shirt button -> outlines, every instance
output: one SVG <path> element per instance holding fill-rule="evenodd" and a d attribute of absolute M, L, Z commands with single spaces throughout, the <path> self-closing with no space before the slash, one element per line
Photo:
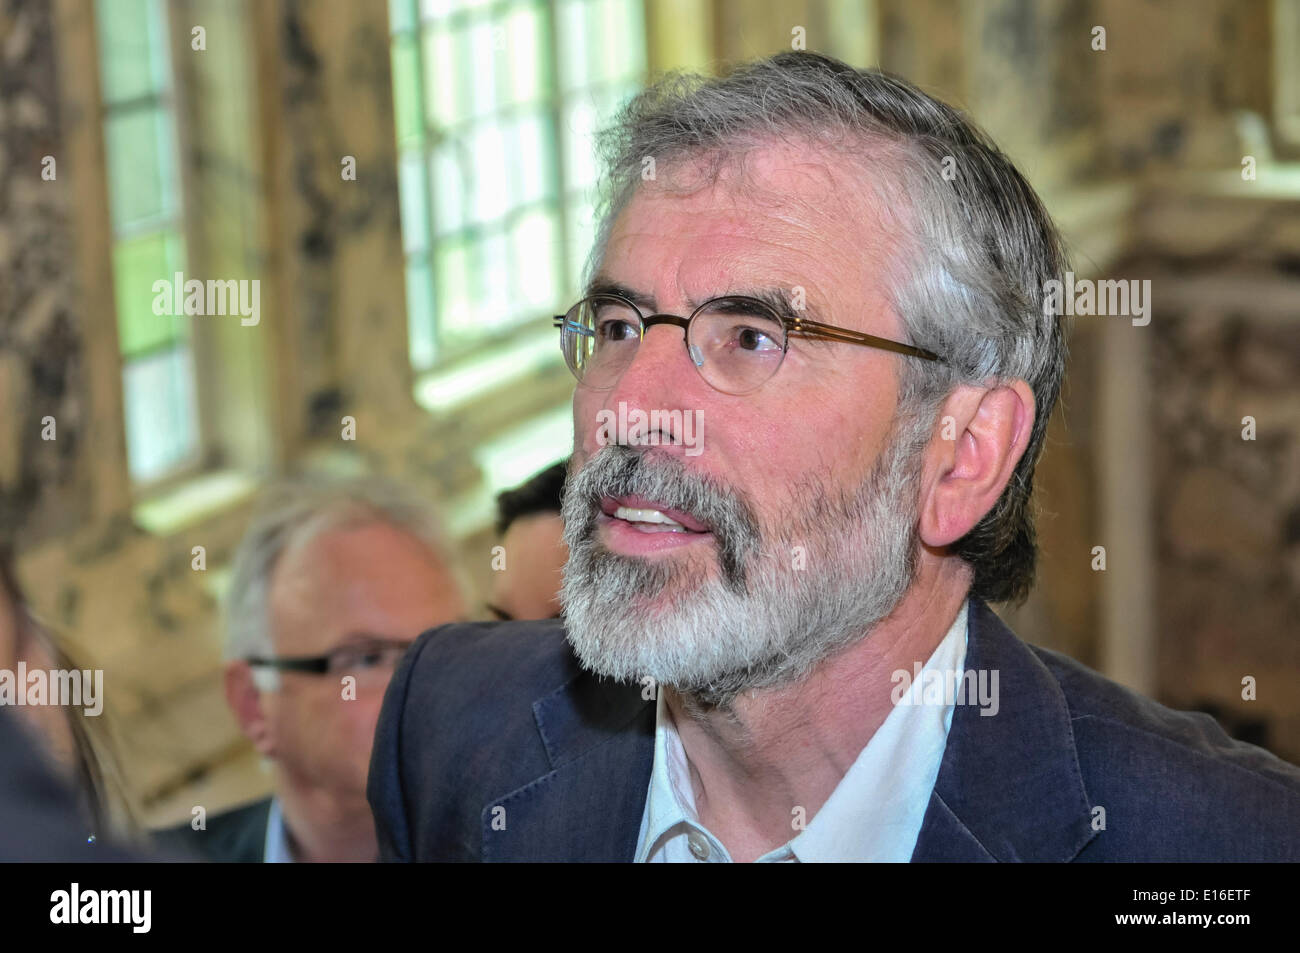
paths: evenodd
<path fill-rule="evenodd" d="M 688 846 L 691 853 L 698 861 L 706 861 L 710 855 L 710 848 L 705 838 L 698 831 L 692 831 L 688 836 Z"/>

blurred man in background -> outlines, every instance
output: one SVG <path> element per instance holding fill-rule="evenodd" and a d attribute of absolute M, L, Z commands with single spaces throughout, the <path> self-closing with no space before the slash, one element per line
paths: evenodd
<path fill-rule="evenodd" d="M 561 497 L 567 470 L 567 460 L 546 468 L 518 487 L 499 494 L 497 528 L 504 557 L 501 563 L 493 562 L 494 572 L 488 608 L 499 620 L 532 620 L 560 617 L 558 594 L 562 581 L 561 574 L 569 552 L 562 538 L 564 526 L 561 514 Z"/>
<path fill-rule="evenodd" d="M 274 796 L 200 822 L 196 819 L 162 836 L 163 841 L 194 850 L 210 860 L 254 862 L 369 862 L 378 858 L 373 822 L 365 797 L 367 772 L 377 715 L 392 671 L 411 641 L 429 627 L 465 617 L 463 590 L 432 510 L 385 482 L 368 479 L 354 482 L 302 481 L 283 485 L 271 493 L 235 555 L 227 601 L 226 697 L 239 723 L 260 754 L 273 763 Z"/>

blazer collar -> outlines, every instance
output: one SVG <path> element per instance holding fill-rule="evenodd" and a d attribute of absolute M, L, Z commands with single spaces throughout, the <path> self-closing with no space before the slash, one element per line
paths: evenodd
<path fill-rule="evenodd" d="M 599 861 L 612 862 L 633 861 L 652 767 L 655 704 L 643 698 L 641 686 L 616 683 L 579 672 L 557 689 L 533 703 L 534 718 L 552 770 L 486 805 L 481 815 L 483 861 Z"/>
<path fill-rule="evenodd" d="M 1034 652 L 1014 635 L 981 600 L 970 599 L 966 670 L 999 672 L 999 707 L 996 715 L 982 715 L 978 705 L 955 706 L 946 749 L 914 852 L 912 861 L 1014 861 L 1059 862 L 1072 860 L 1094 836 L 1090 802 L 1082 781 L 1068 705 L 1058 683 Z"/>

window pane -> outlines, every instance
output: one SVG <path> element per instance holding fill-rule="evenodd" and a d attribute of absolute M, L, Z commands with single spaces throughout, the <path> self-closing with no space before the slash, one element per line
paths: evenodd
<path fill-rule="evenodd" d="M 628 43 L 628 63 L 635 63 L 635 70 L 629 77 L 639 84 L 643 81 L 648 65 L 647 31 L 645 17 L 645 6 L 638 0 L 625 0 L 625 15 Z"/>
<path fill-rule="evenodd" d="M 570 188 L 591 186 L 596 182 L 597 170 L 593 141 L 596 124 L 596 110 L 588 94 L 578 95 L 564 110 L 564 121 L 566 187 Z"/>
<path fill-rule="evenodd" d="M 164 109 L 148 108 L 108 116 L 105 122 L 112 218 L 115 233 L 140 223 L 157 222 L 174 215 L 174 174 L 170 147 L 172 136 L 170 117 Z"/>
<path fill-rule="evenodd" d="M 571 194 L 565 206 L 568 246 L 566 250 L 569 285 L 566 290 L 571 294 L 576 294 L 594 238 L 594 212 L 591 193 L 583 191 Z"/>
<path fill-rule="evenodd" d="M 389 7 L 389 22 L 390 32 L 394 34 L 414 30 L 417 25 L 418 10 L 416 0 L 390 0 Z"/>
<path fill-rule="evenodd" d="M 399 159 L 399 197 L 401 209 L 401 223 L 403 246 L 406 253 L 421 252 L 428 248 L 429 225 L 427 211 L 427 184 L 425 176 L 425 163 L 423 155 L 418 152 L 408 152 Z"/>
<path fill-rule="evenodd" d="M 611 36 L 607 28 L 608 21 L 604 13 L 609 5 L 602 0 L 588 0 L 585 4 L 587 35 L 590 41 L 587 47 L 588 55 L 588 83 L 595 84 L 601 83 L 609 77 L 617 62 L 616 55 L 619 43 L 618 36 Z"/>
<path fill-rule="evenodd" d="M 538 102 L 544 99 L 546 78 L 543 68 L 545 38 L 541 8 L 536 4 L 513 11 L 507 19 L 505 28 L 509 53 L 510 95 L 512 101 L 518 103 Z"/>
<path fill-rule="evenodd" d="M 461 119 L 465 111 L 460 105 L 460 97 L 454 37 L 459 41 L 464 35 L 460 32 L 453 34 L 441 28 L 428 28 L 424 34 L 425 107 L 427 123 L 436 129 L 454 124 Z"/>
<path fill-rule="evenodd" d="M 124 402 L 126 413 L 126 435 L 131 474 L 138 482 L 156 479 L 185 461 L 196 451 L 197 442 L 192 371 L 188 347 L 180 346 L 129 362 L 124 369 Z"/>
<path fill-rule="evenodd" d="M 165 33 L 162 26 L 161 14 L 153 0 L 98 0 L 96 12 L 100 49 L 102 94 L 104 101 L 111 104 L 158 93 L 165 89 L 166 63 Z"/>
<path fill-rule="evenodd" d="M 595 38 L 588 48 L 592 53 L 590 83 L 602 83 L 640 75 L 643 71 L 645 50 L 643 12 L 640 3 L 626 0 L 591 0 L 588 10 L 587 27 L 590 36 Z"/>
<path fill-rule="evenodd" d="M 420 95 L 420 85 L 417 40 L 412 36 L 403 36 L 394 41 L 392 59 L 395 122 L 399 149 L 418 145 L 422 141 L 424 120 Z"/>
<path fill-rule="evenodd" d="M 621 41 L 619 46 L 621 70 L 616 74 L 623 78 L 640 81 L 646 70 L 645 10 L 641 0 L 617 0 L 615 13 L 611 14 L 614 18 L 614 30 Z"/>
<path fill-rule="evenodd" d="M 507 126 L 508 153 L 513 159 L 511 166 L 514 172 L 515 184 L 512 199 L 516 206 L 529 205 L 555 196 L 554 143 L 550 114 L 536 112 L 521 117 Z"/>
<path fill-rule="evenodd" d="M 553 209 L 539 209 L 520 216 L 511 229 L 510 238 L 510 249 L 512 289 L 512 303 L 515 309 L 512 320 L 524 320 L 548 316 L 561 296 L 556 270 L 557 261 L 558 225 Z"/>
<path fill-rule="evenodd" d="M 493 124 L 478 129 L 472 137 L 470 147 L 475 161 L 472 168 L 473 180 L 473 197 L 471 207 L 471 220 L 480 223 L 495 221 L 503 215 L 507 207 L 509 184 L 509 177 L 504 137 L 501 128 Z"/>
<path fill-rule="evenodd" d="M 458 231 L 463 227 L 465 220 L 465 198 L 468 187 L 467 177 L 462 170 L 464 150 L 460 149 L 458 141 L 450 140 L 437 147 L 433 152 L 432 159 L 434 191 L 434 216 L 437 234 L 444 235 Z"/>
<path fill-rule="evenodd" d="M 587 85 L 589 81 L 588 59 L 589 53 L 586 0 L 560 0 L 557 11 L 557 29 L 561 52 L 559 70 L 562 91 L 570 91 Z"/>
<path fill-rule="evenodd" d="M 508 240 L 505 234 L 498 232 L 485 237 L 477 249 L 480 261 L 480 282 L 478 292 L 478 326 L 475 330 L 485 332 L 510 324 L 510 307 L 511 283 Z"/>
<path fill-rule="evenodd" d="M 172 289 L 164 295 L 155 295 L 153 283 L 162 279 L 174 290 L 174 274 L 182 269 L 183 249 L 181 239 L 175 233 L 159 232 L 133 239 L 116 242 L 113 248 L 115 293 L 121 353 L 128 360 L 166 345 L 173 344 L 187 336 L 188 319 L 184 314 L 184 301 L 174 302 Z M 160 315 L 154 313 L 155 298 L 165 313 Z"/>
<path fill-rule="evenodd" d="M 434 318 L 434 304 L 432 292 L 431 269 L 427 258 L 416 258 L 409 262 L 406 269 L 406 284 L 408 319 L 408 339 L 413 367 L 423 370 L 433 365 L 436 353 L 436 344 Z"/>
<path fill-rule="evenodd" d="M 467 79 L 472 99 L 472 113 L 477 116 L 487 116 L 497 109 L 497 60 L 500 53 L 496 48 L 496 33 L 491 22 L 481 21 L 468 28 L 467 41 L 460 46 L 462 69 L 461 75 Z"/>
<path fill-rule="evenodd" d="M 468 242 L 461 240 L 441 242 L 436 251 L 436 275 L 437 283 L 435 289 L 439 325 L 445 339 L 463 338 L 467 332 L 473 332 L 475 320 L 474 307 L 470 281 L 471 262 Z"/>
<path fill-rule="evenodd" d="M 497 0 L 422 0 L 422 9 L 426 17 L 441 17 L 489 5 Z"/>
<path fill-rule="evenodd" d="M 462 6 L 461 0 L 421 0 L 421 16 L 426 19 L 432 19 L 444 17 Z"/>

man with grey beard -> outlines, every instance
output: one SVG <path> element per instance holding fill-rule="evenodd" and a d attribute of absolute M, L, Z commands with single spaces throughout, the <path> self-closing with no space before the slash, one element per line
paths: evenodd
<path fill-rule="evenodd" d="M 368 787 L 383 860 L 859 861 L 1300 860 L 1300 769 L 1225 736 L 1208 717 L 1172 712 L 1055 653 L 1021 643 L 987 606 L 1024 597 L 1032 583 L 1036 551 L 1031 502 L 1033 474 L 1064 371 L 1066 328 L 1045 302 L 1045 284 L 1069 267 L 1055 228 L 1023 176 L 964 116 L 897 79 L 809 53 L 792 51 L 709 80 L 670 79 L 636 97 L 604 139 L 605 203 L 583 297 L 555 321 L 574 378 L 574 449 L 562 507 L 568 552 L 558 621 L 446 626 L 423 634 L 391 681 L 377 728 Z"/>
<path fill-rule="evenodd" d="M 815 472 L 807 476 L 804 513 L 783 513 L 764 535 L 753 506 L 739 491 L 717 485 L 670 456 L 614 444 L 598 452 L 567 482 L 563 511 L 569 555 L 562 594 L 571 645 L 585 667 L 618 680 L 636 681 L 647 676 L 679 693 L 684 701 L 728 709 L 741 692 L 797 682 L 833 652 L 861 638 L 863 630 L 886 616 L 907 589 L 915 566 L 915 448 L 896 438 L 882 453 L 866 482 L 848 499 L 836 499 Z M 596 532 L 602 501 L 637 497 L 661 502 L 660 509 L 679 509 L 709 527 L 717 552 L 717 577 L 692 572 L 688 564 L 646 560 L 607 549 Z M 815 550 L 801 561 L 824 568 L 819 573 L 795 569 L 801 546 Z"/>

